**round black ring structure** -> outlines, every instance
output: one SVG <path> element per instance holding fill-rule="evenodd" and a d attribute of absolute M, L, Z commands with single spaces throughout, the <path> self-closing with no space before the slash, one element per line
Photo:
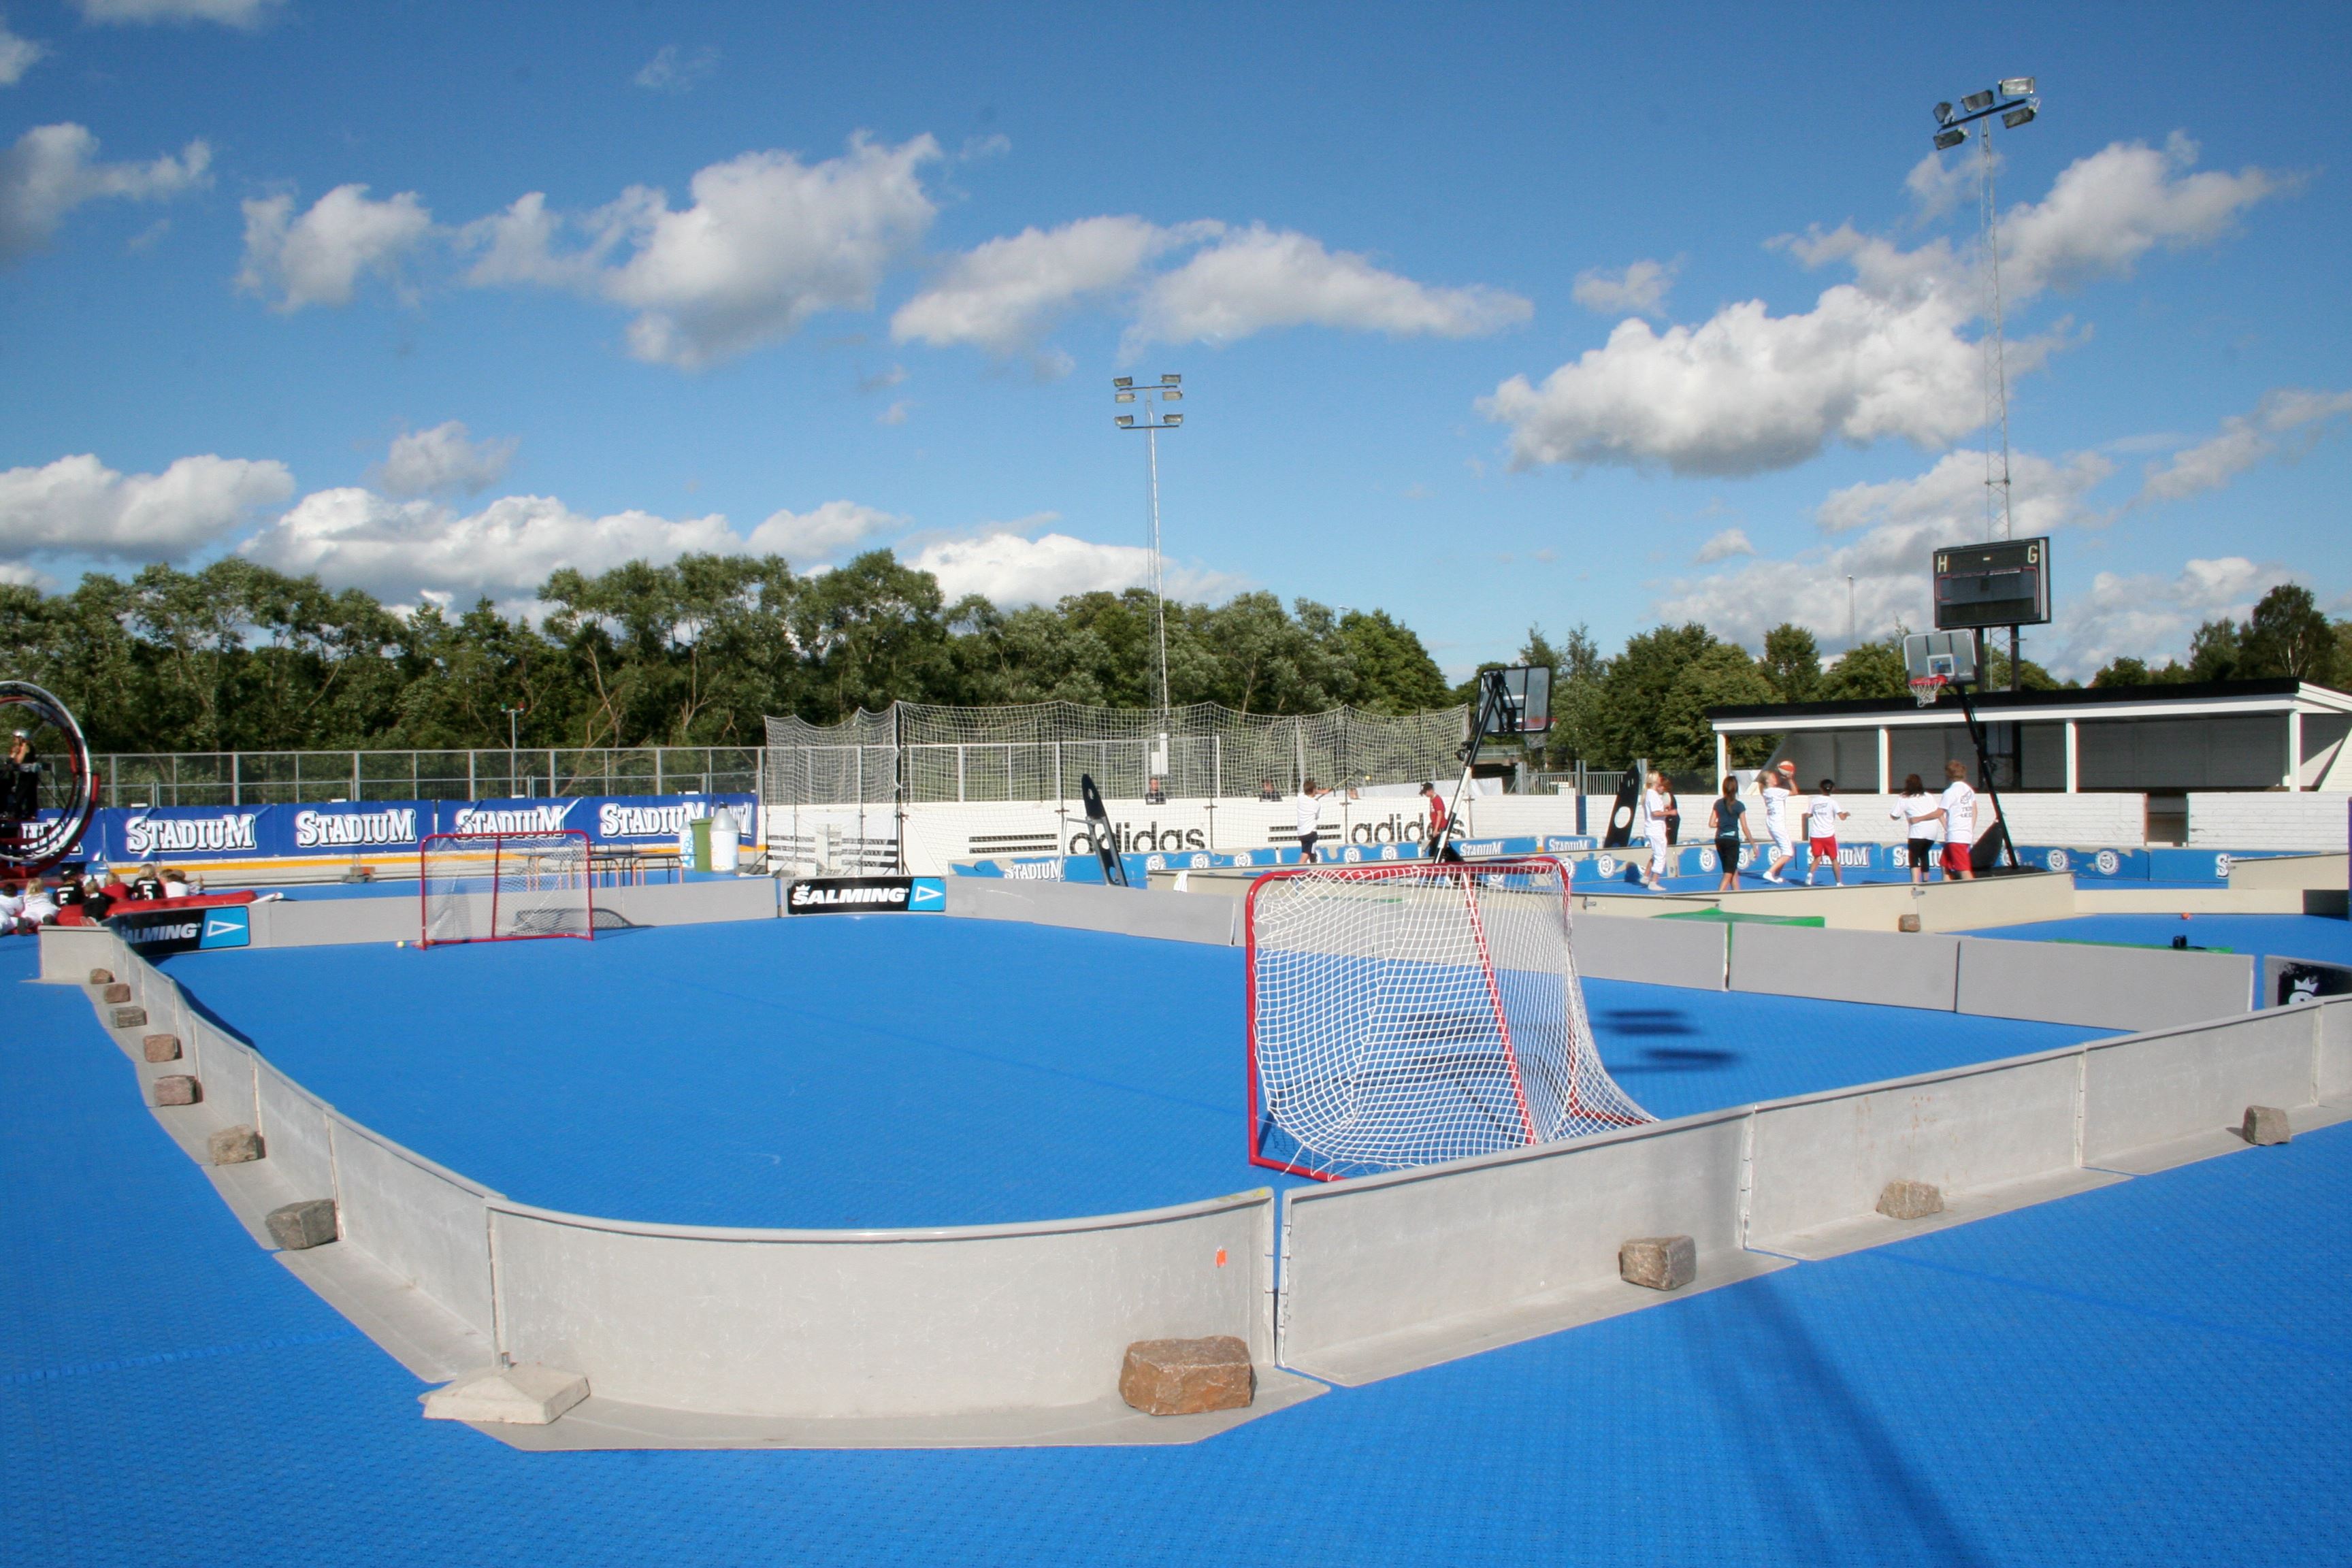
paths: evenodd
<path fill-rule="evenodd" d="M 64 798 L 26 820 L 0 819 L 0 865 L 17 871 L 42 872 L 67 858 L 79 843 L 97 804 L 97 787 L 87 743 L 76 719 L 60 700 L 42 688 L 22 681 L 0 681 L 0 709 L 26 709 L 65 736 L 65 755 L 61 758 L 67 787 Z M 6 728 L 31 728 L 19 721 Z M 57 816 L 47 816 L 47 809 L 57 809 Z"/>

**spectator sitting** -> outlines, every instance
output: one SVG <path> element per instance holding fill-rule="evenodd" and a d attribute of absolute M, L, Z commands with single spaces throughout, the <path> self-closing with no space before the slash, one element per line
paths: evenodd
<path fill-rule="evenodd" d="M 1274 781 L 1270 778 L 1262 778 L 1258 798 L 1264 803 L 1277 803 L 1282 797 Z"/>
<path fill-rule="evenodd" d="M 130 897 L 141 900 L 160 900 L 165 896 L 163 879 L 153 863 L 150 862 L 136 868 L 131 886 Z"/>
<path fill-rule="evenodd" d="M 191 885 L 183 873 L 175 869 L 167 869 L 163 872 L 163 897 L 171 899 L 182 899 L 191 896 Z"/>
<path fill-rule="evenodd" d="M 18 884 L 13 880 L 0 881 L 0 934 L 16 934 L 22 927 L 26 901 Z"/>
<path fill-rule="evenodd" d="M 55 923 L 60 909 L 46 882 L 37 879 L 27 885 L 25 894 L 22 916 L 23 928 L 29 935 L 39 927 Z"/>
<path fill-rule="evenodd" d="M 1145 795 L 1145 803 L 1154 805 L 1163 805 L 1167 803 L 1167 796 L 1163 779 L 1155 775 L 1149 780 Z"/>

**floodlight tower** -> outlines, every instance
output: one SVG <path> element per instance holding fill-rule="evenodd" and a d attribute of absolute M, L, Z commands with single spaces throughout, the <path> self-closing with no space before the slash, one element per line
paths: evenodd
<path fill-rule="evenodd" d="M 1958 103 L 1938 102 L 1933 111 L 1938 126 L 1932 143 L 1940 152 L 1969 140 L 1969 125 L 1975 124 L 1979 147 L 1981 243 L 1987 258 L 1990 322 L 1985 343 L 1987 541 L 2012 538 L 2009 426 L 2006 390 L 2003 308 L 2000 291 L 1994 160 L 1990 137 L 1992 117 L 1998 116 L 2005 129 L 2017 130 L 2037 118 L 2040 105 L 2033 77 L 2003 79 L 1992 89 L 1966 95 Z M 2010 655 L 2012 690 L 2021 689 L 2019 628 L 2011 626 Z"/>
<path fill-rule="evenodd" d="M 1149 504 L 1150 538 L 1150 584 L 1154 599 L 1160 725 L 1160 770 L 1164 774 L 1170 708 L 1156 447 L 1157 433 L 1181 426 L 1183 414 L 1166 409 L 1165 405 L 1183 400 L 1181 374 L 1162 374 L 1157 385 L 1136 386 L 1134 377 L 1116 377 L 1113 384 L 1116 405 L 1139 405 L 1139 413 L 1120 413 L 1114 417 L 1117 428 L 1140 431 L 1147 435 Z"/>

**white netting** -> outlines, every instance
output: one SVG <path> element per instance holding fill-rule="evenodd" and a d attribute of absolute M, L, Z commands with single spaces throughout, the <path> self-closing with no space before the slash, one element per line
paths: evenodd
<path fill-rule="evenodd" d="M 1274 874 L 1256 883 L 1249 905 L 1252 1158 L 1298 1173 L 1329 1177 L 1412 1167 L 1590 1134 L 1654 1120 L 1615 1085 L 1598 1057 L 1571 952 L 1566 874 L 1557 860 L 1535 858 L 1452 867 L 1404 863 L 1327 868 Z"/>
<path fill-rule="evenodd" d="M 429 835 L 421 844 L 422 902 L 421 945 L 562 936 L 591 938 L 593 925 L 590 846 L 586 834 L 574 831 L 539 834 Z"/>

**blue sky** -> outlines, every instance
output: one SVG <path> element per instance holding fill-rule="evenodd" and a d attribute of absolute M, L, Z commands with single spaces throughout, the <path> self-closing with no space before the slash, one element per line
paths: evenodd
<path fill-rule="evenodd" d="M 1141 442 L 1111 427 L 1110 376 L 1183 374 L 1187 426 L 1161 444 L 1171 582 L 1211 597 L 1245 586 L 1401 615 L 1454 670 L 1582 621 L 1608 646 L 1659 618 L 1697 618 L 1750 643 L 1783 617 L 1811 623 L 1832 649 L 1861 635 L 1925 623 L 1927 551 L 1984 532 L 1974 153 L 1929 157 L 1930 106 L 2018 73 L 2038 78 L 2042 117 L 1998 139 L 2018 533 L 2052 532 L 2060 615 L 2028 653 L 2079 676 L 2115 653 L 2177 653 L 2196 624 L 2293 576 L 2350 614 L 2347 139 L 2335 89 L 2352 65 L 2352 22 L 2335 7 L 1815 7 L 1801 17 L 1751 8 L 1027 7 L 333 5 L 315 0 L 10 0 L 0 71 L 0 573 L 38 582 L 233 552 L 414 604 L 421 593 L 523 604 L 550 566 L 755 546 L 813 568 L 879 545 L 1006 603 L 1140 580 L 1146 528 Z"/>

